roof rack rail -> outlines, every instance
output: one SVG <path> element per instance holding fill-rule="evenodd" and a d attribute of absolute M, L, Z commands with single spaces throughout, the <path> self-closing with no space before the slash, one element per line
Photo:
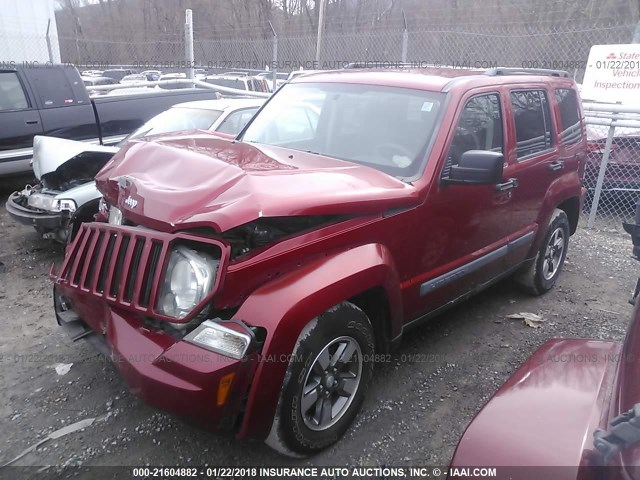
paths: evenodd
<path fill-rule="evenodd" d="M 550 69 L 528 68 L 505 68 L 501 67 L 499 68 L 493 68 L 485 71 L 485 75 L 491 76 L 508 75 L 534 75 L 549 76 L 570 78 L 568 71 Z"/>

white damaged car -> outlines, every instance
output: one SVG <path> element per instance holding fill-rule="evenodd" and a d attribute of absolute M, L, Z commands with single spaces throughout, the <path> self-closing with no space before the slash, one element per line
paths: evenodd
<path fill-rule="evenodd" d="M 109 147 L 84 142 L 37 135 L 34 139 L 33 170 L 38 183 L 34 186 L 28 185 L 21 191 L 12 193 L 6 204 L 6 209 L 14 220 L 32 226 L 45 238 L 65 243 L 72 239 L 80 224 L 92 220 L 97 212 L 101 195 L 95 185 L 94 178 L 97 173 L 126 141 L 153 135 L 190 130 L 209 130 L 225 136 L 234 137 L 240 132 L 265 101 L 264 99 L 236 98 L 197 101 L 178 104 L 154 117 L 115 146 Z"/>

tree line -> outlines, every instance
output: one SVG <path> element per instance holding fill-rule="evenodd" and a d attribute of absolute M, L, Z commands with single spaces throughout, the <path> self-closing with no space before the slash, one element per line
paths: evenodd
<path fill-rule="evenodd" d="M 57 0 L 56 18 L 59 36 L 67 38 L 138 41 L 168 40 L 181 38 L 184 30 L 184 13 L 187 8 L 193 9 L 195 35 L 199 38 L 250 39 L 271 37 L 271 25 L 280 36 L 290 37 L 314 35 L 317 30 L 321 0 Z M 342 34 L 365 33 L 374 30 L 414 30 L 448 27 L 493 28 L 516 25 L 534 30 L 542 28 L 569 28 L 573 25 L 631 23 L 640 20 L 640 0 L 326 0 L 325 15 L 326 34 Z"/>

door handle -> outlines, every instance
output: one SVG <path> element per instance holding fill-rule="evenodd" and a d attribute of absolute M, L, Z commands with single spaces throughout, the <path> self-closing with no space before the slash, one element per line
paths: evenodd
<path fill-rule="evenodd" d="M 554 171 L 558 171 L 563 169 L 564 167 L 564 161 L 562 160 L 556 160 L 548 165 L 549 170 Z"/>
<path fill-rule="evenodd" d="M 26 119 L 25 124 L 30 125 L 36 125 L 40 122 L 37 120 L 27 120 Z"/>
<path fill-rule="evenodd" d="M 494 185 L 497 192 L 505 192 L 515 188 L 518 186 L 518 181 L 516 178 L 512 178 L 507 181 L 507 182 Z"/>

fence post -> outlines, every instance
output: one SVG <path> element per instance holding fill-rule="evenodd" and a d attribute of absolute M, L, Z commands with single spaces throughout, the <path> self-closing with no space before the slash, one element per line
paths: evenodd
<path fill-rule="evenodd" d="M 321 58 L 322 46 L 325 24 L 324 18 L 325 14 L 325 9 L 327 0 L 320 0 L 319 11 L 319 15 L 317 35 L 316 44 L 316 69 L 320 68 L 319 66 Z"/>
<path fill-rule="evenodd" d="M 46 42 L 48 51 L 49 61 L 52 65 L 54 63 L 52 49 L 50 35 L 50 29 L 51 19 L 48 19 L 47 27 L 46 32 Z"/>
<path fill-rule="evenodd" d="M 616 126 L 612 124 L 615 120 L 613 120 L 609 130 L 601 163 L 594 193 L 587 226 L 589 228 L 593 227 L 597 210 L 601 194 L 602 187 L 611 150 Z"/>
<path fill-rule="evenodd" d="M 272 91 L 275 92 L 277 85 L 277 70 L 278 48 L 278 37 L 276 32 L 270 20 L 269 25 L 271 29 L 273 36 L 272 42 L 273 42 L 272 49 L 273 47 L 272 54 L 272 63 L 271 67 L 272 71 Z"/>
<path fill-rule="evenodd" d="M 76 57 L 76 66 L 80 66 L 81 64 L 80 58 L 79 39 L 80 32 L 81 30 L 80 21 L 79 17 L 76 17 L 75 26 L 75 35 Z"/>
<path fill-rule="evenodd" d="M 407 63 L 408 41 L 409 37 L 406 16 L 404 10 L 402 12 L 404 27 L 402 42 L 402 50 L 401 59 L 402 63 Z"/>
<path fill-rule="evenodd" d="M 187 78 L 192 79 L 194 78 L 194 49 L 193 30 L 193 26 L 192 9 L 186 9 L 185 13 L 186 17 L 185 24 L 185 54 L 187 65 Z"/>

